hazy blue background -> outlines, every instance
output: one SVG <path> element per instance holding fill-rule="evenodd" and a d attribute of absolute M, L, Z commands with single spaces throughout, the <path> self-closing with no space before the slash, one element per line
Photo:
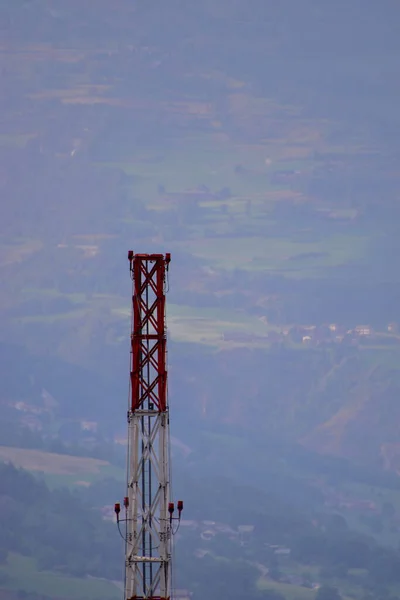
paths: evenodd
<path fill-rule="evenodd" d="M 28 469 L 54 489 L 67 484 L 89 511 L 112 503 L 124 494 L 125 420 L 129 373 L 129 276 L 126 250 L 172 253 L 168 310 L 171 419 L 176 493 L 185 498 L 187 520 L 211 520 L 231 526 L 255 525 L 255 532 L 246 540 L 219 531 L 207 547 L 198 529 L 182 528 L 176 584 L 200 598 L 213 596 L 316 599 L 318 592 L 303 586 L 304 581 L 337 587 L 345 598 L 397 598 L 399 508 L 400 279 L 397 258 L 399 247 L 399 89 L 400 55 L 398 2 L 222 0 L 182 1 L 3 0 L 0 4 L 1 45 L 0 218 L 0 459 Z M 0 584 L 12 600 L 18 591 L 58 598 L 55 575 L 37 575 L 41 568 L 78 577 L 101 575 L 104 561 L 111 562 L 107 578 L 118 579 L 122 568 L 117 533 L 96 521 L 100 545 L 88 563 L 84 525 L 77 524 L 69 540 L 69 559 L 57 555 L 57 538 L 76 509 L 72 498 L 36 544 L 15 545 L 12 540 L 40 522 L 36 504 L 28 520 L 10 529 L 10 505 L 19 500 L 23 474 L 3 471 L 13 493 L 1 486 L 4 513 Z M 358 535 L 367 548 L 357 565 L 348 560 Z M 59 499 L 38 487 L 35 498 L 54 507 Z M 290 547 L 291 559 L 277 559 L 270 545 Z M 330 539 L 340 528 L 328 519 L 342 517 L 343 537 Z M 65 465 L 60 457 L 80 456 L 81 462 Z M 81 579 L 68 595 L 80 599 Z M 99 595 L 99 589 L 88 586 L 84 596 Z M 20 572 L 35 572 L 22 582 Z M 108 464 L 85 462 L 90 457 Z"/>

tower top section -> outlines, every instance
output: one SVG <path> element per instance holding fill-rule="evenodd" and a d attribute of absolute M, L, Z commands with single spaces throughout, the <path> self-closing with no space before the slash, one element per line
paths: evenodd
<path fill-rule="evenodd" d="M 131 336 L 131 411 L 164 412 L 168 409 L 167 400 L 166 336 L 165 300 L 167 272 L 171 258 L 171 254 L 139 254 L 129 251 L 128 255 L 131 277 L 133 281 L 133 291 L 132 296 L 133 312 Z"/>
<path fill-rule="evenodd" d="M 132 265 L 134 260 L 148 261 L 153 262 L 159 260 L 164 260 L 167 266 L 171 260 L 171 254 L 169 253 L 164 254 L 160 254 L 134 253 L 131 249 L 128 252 L 128 259 Z"/>

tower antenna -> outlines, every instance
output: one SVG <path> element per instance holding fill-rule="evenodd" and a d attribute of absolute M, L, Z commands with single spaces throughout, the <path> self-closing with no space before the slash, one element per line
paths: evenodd
<path fill-rule="evenodd" d="M 125 541 L 125 600 L 170 600 L 172 596 L 172 537 L 179 525 L 183 504 L 182 500 L 177 502 L 177 516 L 174 517 L 175 506 L 170 497 L 170 461 L 169 412 L 167 388 L 167 348 L 165 298 L 168 270 L 171 258 L 169 254 L 135 254 L 130 250 L 128 256 L 133 287 L 132 300 L 131 357 L 130 389 L 128 413 L 128 456 L 127 493 L 123 505 L 124 515 L 122 519 L 120 503 L 115 504 L 118 528 Z M 125 526 L 121 532 L 122 522 Z"/>

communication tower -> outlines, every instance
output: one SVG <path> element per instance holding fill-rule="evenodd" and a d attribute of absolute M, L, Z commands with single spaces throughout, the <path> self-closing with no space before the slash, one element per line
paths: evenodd
<path fill-rule="evenodd" d="M 177 502 L 177 516 L 174 518 L 175 506 L 170 497 L 170 459 L 169 413 L 167 387 L 167 348 L 165 302 L 170 254 L 135 254 L 130 250 L 128 256 L 133 287 L 132 300 L 131 357 L 130 389 L 128 413 L 128 437 L 127 494 L 124 499 L 122 516 L 119 502 L 115 506 L 118 528 L 125 541 L 125 600 L 169 600 L 172 596 L 172 539 L 175 525 L 179 523 L 183 506 L 182 500 Z M 120 529 L 124 522 L 124 532 Z"/>

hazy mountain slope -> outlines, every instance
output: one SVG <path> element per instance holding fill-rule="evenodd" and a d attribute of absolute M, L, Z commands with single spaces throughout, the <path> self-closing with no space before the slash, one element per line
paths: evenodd
<path fill-rule="evenodd" d="M 266 352 L 240 350 L 220 353 L 202 363 L 203 369 L 208 374 L 207 381 L 186 363 L 183 371 L 175 371 L 175 385 L 186 391 L 181 398 L 192 397 L 195 413 L 203 422 L 226 423 L 243 429 L 248 433 L 263 432 L 274 439 L 300 442 L 319 451 L 348 457 L 358 462 L 377 465 L 381 464 L 381 445 L 395 443 L 398 438 L 398 416 L 397 399 L 399 391 L 399 373 L 384 367 L 371 367 L 365 356 L 352 350 L 335 357 L 331 350 L 282 351 Z M 176 410 L 185 410 L 179 395 L 175 402 Z M 185 385 L 181 378 L 191 381 Z M 229 378 L 224 374 L 229 372 Z"/>
<path fill-rule="evenodd" d="M 118 559 L 120 545 L 117 537 L 109 534 L 115 530 L 110 524 L 105 522 L 86 505 L 67 490 L 49 491 L 47 487 L 25 471 L 16 469 L 10 465 L 0 464 L 2 487 L 0 498 L 2 508 L 0 521 L 1 541 L 1 562 L 6 574 L 10 552 L 33 558 L 38 571 L 54 571 L 63 574 L 85 577 L 89 574 L 96 577 L 106 577 L 114 580 L 119 578 L 121 572 Z M 34 591 L 34 577 L 31 582 L 24 580 L 24 570 L 19 571 L 19 580 L 15 580 L 15 575 L 11 570 L 10 577 L 4 579 L 4 588 Z M 106 584 L 111 595 L 115 595 L 112 585 Z M 67 580 L 60 579 L 60 586 L 67 584 Z M 90 586 L 86 590 L 90 595 Z M 65 596 L 61 591 L 59 597 Z"/>
<path fill-rule="evenodd" d="M 345 329 L 367 322 L 384 331 L 389 321 L 400 321 L 397 220 L 399 215 L 396 124 L 398 117 L 398 4 L 387 1 L 384 8 L 356 3 L 282 2 L 169 2 L 68 2 L 30 1 L 1 4 L 5 44 L 2 51 L 4 87 L 1 127 L 2 197 L 6 199 L 1 222 L 1 271 L 4 284 L 0 300 L 2 340 L 29 348 L 29 354 L 2 351 L 5 378 L 4 403 L 35 399 L 44 387 L 59 403 L 59 416 L 120 419 L 122 428 L 128 374 L 130 286 L 125 260 L 127 247 L 173 251 L 170 300 L 176 307 L 171 319 L 171 389 L 181 422 L 228 423 L 249 433 L 255 429 L 290 441 L 303 440 L 321 450 L 379 461 L 381 445 L 394 443 L 398 360 L 397 352 L 373 346 L 350 353 L 340 345 L 326 348 L 281 347 L 287 329 L 293 326 L 337 323 Z M 355 443 L 367 431 L 374 443 L 358 452 Z M 369 377 L 371 364 L 394 363 L 376 374 L 376 381 Z M 178 347 L 186 340 L 193 349 L 189 359 Z M 246 342 L 234 342 L 234 335 L 249 335 Z M 253 342 L 258 333 L 271 337 Z"/>
<path fill-rule="evenodd" d="M 399 391 L 399 372 L 383 367 L 371 367 L 365 350 L 349 349 L 336 354 L 330 349 L 225 350 L 217 353 L 196 347 L 171 344 L 170 394 L 173 413 L 173 434 L 190 448 L 194 444 L 196 430 L 230 431 L 245 438 L 249 436 L 264 437 L 284 445 L 299 442 L 315 450 L 349 458 L 357 462 L 397 469 L 394 447 L 398 439 L 397 398 Z M 13 368 L 5 370 L 3 380 L 5 384 L 2 409 L 4 422 L 34 424 L 47 437 L 63 432 L 68 423 L 80 425 L 85 420 L 98 423 L 98 431 L 109 438 L 125 432 L 123 415 L 127 389 L 126 374 L 121 367 L 120 381 L 115 383 L 112 374 L 99 377 L 96 370 L 86 371 L 54 358 L 38 357 L 4 346 L 10 360 L 15 352 L 22 360 L 12 362 Z M 15 367 L 19 364 L 27 365 L 21 377 Z M 383 460 L 385 447 L 391 448 L 390 459 Z M 58 383 L 68 374 L 68 385 Z M 17 402 L 27 405 L 22 413 Z M 0 440 L 4 444 L 9 444 L 8 437 Z"/>

